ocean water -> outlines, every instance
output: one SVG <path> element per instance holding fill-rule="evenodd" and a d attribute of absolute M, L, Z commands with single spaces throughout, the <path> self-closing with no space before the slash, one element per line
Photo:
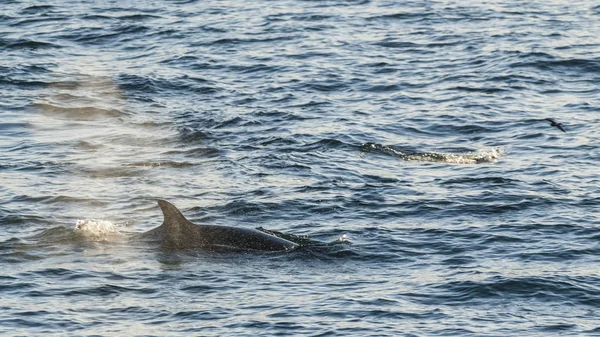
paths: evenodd
<path fill-rule="evenodd" d="M 594 1 L 410 1 L 260 1 L 45 1 L 1 0 L 0 7 L 0 335 L 11 336 L 600 336 L 600 117 L 600 5 Z M 264 229 L 323 243 L 318 249 L 307 247 L 284 253 L 212 253 L 190 249 L 170 251 L 127 240 L 131 236 L 159 226 L 163 220 L 156 199 L 170 200 L 194 223 Z M 544 118 L 555 118 L 567 132 L 552 127 Z"/>

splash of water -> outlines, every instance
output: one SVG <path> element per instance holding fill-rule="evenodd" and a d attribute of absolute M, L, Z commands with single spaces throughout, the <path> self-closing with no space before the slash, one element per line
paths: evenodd
<path fill-rule="evenodd" d="M 456 164 L 471 164 L 488 163 L 497 161 L 506 151 L 502 148 L 491 148 L 481 149 L 474 152 L 462 153 L 419 152 L 404 152 L 385 145 L 370 143 L 362 145 L 363 154 L 367 152 L 378 152 L 394 156 L 407 161 L 436 162 Z"/>
<path fill-rule="evenodd" d="M 349 242 L 349 238 L 347 234 L 344 234 L 338 238 L 338 241 L 341 242 Z"/>
<path fill-rule="evenodd" d="M 128 223 L 113 223 L 109 221 L 103 220 L 77 220 L 75 226 L 74 231 L 84 236 L 87 240 L 94 241 L 109 241 L 116 237 L 121 236 L 120 228 L 128 225 Z"/>

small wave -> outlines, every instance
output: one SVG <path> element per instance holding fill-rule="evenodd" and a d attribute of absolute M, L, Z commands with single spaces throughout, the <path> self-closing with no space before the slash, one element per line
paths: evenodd
<path fill-rule="evenodd" d="M 131 74 L 126 75 L 120 75 L 117 80 L 120 89 L 130 96 L 138 97 L 139 96 L 146 97 L 152 94 L 159 94 L 170 91 L 189 92 L 195 94 L 212 95 L 222 89 L 208 80 L 201 78 L 188 76 L 184 76 L 173 78 L 166 78 L 154 76 L 143 76 Z"/>
<path fill-rule="evenodd" d="M 400 12 L 391 14 L 377 15 L 372 16 L 365 19 L 370 21 L 375 20 L 388 20 L 411 21 L 421 21 L 430 19 L 439 15 L 435 13 L 430 11 L 426 11 L 420 12 Z"/>
<path fill-rule="evenodd" d="M 579 303 L 585 305 L 598 305 L 598 289 L 588 286 L 597 279 L 592 278 L 568 277 L 564 278 L 526 277 L 511 278 L 498 276 L 482 281 L 454 281 L 432 285 L 434 295 L 421 296 L 425 303 L 430 303 L 443 299 L 449 304 L 456 304 L 471 301 L 489 301 L 493 299 L 511 297 L 549 301 L 562 301 L 567 300 L 573 303 Z"/>
<path fill-rule="evenodd" d="M 63 107 L 51 104 L 39 103 L 34 103 L 32 106 L 45 114 L 56 118 L 60 118 L 70 120 L 74 120 L 87 121 L 99 118 L 114 117 L 120 117 L 123 113 L 116 109 L 105 109 L 92 106 L 72 107 Z"/>
<path fill-rule="evenodd" d="M 27 49 L 34 50 L 38 49 L 55 48 L 61 48 L 62 46 L 50 42 L 38 40 L 29 39 L 25 38 L 0 38 L 0 46 L 4 47 L 8 49 Z M 26 23 L 32 21 L 38 21 L 36 20 L 25 20 L 22 22 Z M 21 25 L 21 22 L 12 25 Z"/>
<path fill-rule="evenodd" d="M 491 176 L 489 177 L 463 177 L 454 179 L 442 180 L 440 178 L 440 184 L 448 186 L 455 185 L 461 186 L 464 185 L 476 185 L 481 184 L 487 186 L 500 186 L 517 185 L 522 182 L 519 180 L 513 179 L 497 176 Z"/>
<path fill-rule="evenodd" d="M 221 155 L 222 151 L 216 148 L 210 147 L 197 147 L 187 150 L 174 150 L 165 152 L 165 154 L 170 155 L 178 155 L 180 154 L 187 157 L 198 158 L 210 158 L 217 157 Z"/>
<path fill-rule="evenodd" d="M 531 68 L 535 68 L 544 71 L 570 70 L 580 74 L 588 74 L 598 72 L 600 69 L 600 59 L 596 58 L 590 58 L 586 59 L 582 58 L 562 58 L 558 56 L 550 54 L 538 52 L 523 53 L 517 52 L 516 54 L 517 60 L 510 65 L 511 67 L 516 68 L 524 67 Z"/>
<path fill-rule="evenodd" d="M 159 161 L 161 162 L 136 162 L 122 165 L 128 167 L 141 167 L 158 168 L 162 167 L 177 168 L 181 168 L 188 167 L 196 165 L 196 164 L 188 162 L 163 161 Z"/>
<path fill-rule="evenodd" d="M 404 152 L 385 145 L 370 143 L 366 143 L 361 146 L 363 154 L 367 152 L 376 152 L 394 156 L 406 161 L 435 162 L 457 164 L 471 164 L 488 163 L 497 161 L 506 151 L 502 148 L 493 148 L 481 149 L 473 152 L 463 153 L 451 153 L 429 152 Z"/>
<path fill-rule="evenodd" d="M 128 166 L 124 165 L 120 167 L 100 167 L 96 168 L 92 167 L 81 167 L 71 171 L 76 174 L 82 175 L 88 177 L 100 179 L 109 178 L 137 177 L 143 174 L 142 170 L 138 167 L 134 166 Z"/>
<path fill-rule="evenodd" d="M 34 6 L 29 6 L 21 10 L 22 13 L 27 14 L 35 14 L 44 13 L 50 11 L 55 8 L 55 6 L 49 5 L 32 5 Z"/>

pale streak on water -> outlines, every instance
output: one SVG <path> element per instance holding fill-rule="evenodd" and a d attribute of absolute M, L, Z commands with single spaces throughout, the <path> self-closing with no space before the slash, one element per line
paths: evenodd
<path fill-rule="evenodd" d="M 457 1 L 254 1 L 83 2 L 44 3 L 10 0 L 0 6 L 0 335 L 156 336 L 293 335 L 322 336 L 598 336 L 600 301 L 598 131 L 600 96 L 600 6 L 588 1 L 531 2 L 499 0 L 476 3 Z M 281 254 L 212 254 L 189 250 L 170 252 L 126 240 L 131 235 L 161 224 L 158 197 L 175 203 L 194 222 L 270 229 L 336 245 Z M 548 125 L 548 116 L 565 124 L 566 134 Z"/>

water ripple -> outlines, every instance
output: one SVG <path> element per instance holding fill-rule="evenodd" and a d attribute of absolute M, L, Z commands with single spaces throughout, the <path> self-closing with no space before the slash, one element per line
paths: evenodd
<path fill-rule="evenodd" d="M 133 6 L 111 2 L 60 2 L 45 4 L 9 0 L 2 2 L 0 49 L 4 51 L 0 72 L 0 260 L 5 268 L 0 278 L 0 323 L 10 335 L 265 335 L 426 335 L 577 336 L 597 334 L 599 213 L 598 143 L 597 138 L 600 56 L 597 37 L 600 7 L 582 1 L 465 3 L 367 1 L 231 2 L 183 0 L 166 3 L 140 2 Z M 195 223 L 255 228 L 299 242 L 301 248 L 284 254 L 207 254 L 196 250 L 168 251 L 127 240 L 130 236 L 157 227 L 164 220 L 155 199 L 171 200 Z M 553 118 L 565 127 L 566 134 L 551 126 L 545 118 Z"/>

